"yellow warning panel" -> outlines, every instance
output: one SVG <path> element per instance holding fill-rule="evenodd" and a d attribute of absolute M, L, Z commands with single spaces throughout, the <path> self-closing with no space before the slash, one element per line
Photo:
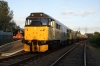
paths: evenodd
<path fill-rule="evenodd" d="M 26 44 L 24 44 L 24 51 L 29 52 L 30 52 L 30 46 Z"/>
<path fill-rule="evenodd" d="M 39 46 L 39 52 L 44 52 L 48 50 L 48 45 L 43 45 Z"/>

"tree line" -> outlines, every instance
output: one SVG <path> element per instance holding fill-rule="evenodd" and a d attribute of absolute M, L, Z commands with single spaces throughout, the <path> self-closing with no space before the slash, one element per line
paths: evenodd
<path fill-rule="evenodd" d="M 13 11 L 9 9 L 11 8 L 8 6 L 8 2 L 4 1 L 0 1 L 0 30 L 7 31 L 5 32 L 11 31 L 11 32 L 15 31 L 15 30 L 20 28 L 13 19 Z"/>
<path fill-rule="evenodd" d="M 94 32 L 94 34 L 89 40 L 91 44 L 92 42 L 95 46 L 99 46 L 100 48 L 100 33 L 98 32 Z"/>

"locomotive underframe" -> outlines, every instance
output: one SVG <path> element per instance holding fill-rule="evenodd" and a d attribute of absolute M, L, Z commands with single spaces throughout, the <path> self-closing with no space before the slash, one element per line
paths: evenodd
<path fill-rule="evenodd" d="M 24 43 L 24 48 L 25 48 L 25 51 L 29 51 L 30 52 L 31 51 L 31 52 L 44 52 L 48 50 L 54 49 L 58 47 L 65 46 L 66 45 L 72 44 L 74 42 L 73 40 L 69 40 L 69 39 L 64 41 L 60 41 L 60 40 L 43 40 L 44 41 L 32 40 L 32 41 L 29 41 L 29 40 L 23 40 L 22 42 Z M 25 46 L 27 46 L 25 47 Z M 27 48 L 26 48 L 27 47 Z"/>

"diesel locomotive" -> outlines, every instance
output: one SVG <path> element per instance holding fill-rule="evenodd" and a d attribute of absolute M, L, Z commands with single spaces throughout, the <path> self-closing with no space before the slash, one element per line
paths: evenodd
<path fill-rule="evenodd" d="M 74 42 L 76 39 L 77 41 L 77 33 L 60 22 L 56 20 L 50 16 L 44 13 L 40 12 L 35 12 L 37 13 L 30 13 L 30 14 L 26 19 L 25 25 L 24 28 L 24 38 L 22 42 L 24 43 L 24 51 L 29 52 L 44 52 L 50 49 L 54 49 L 53 48 L 61 46 L 70 44 Z"/>

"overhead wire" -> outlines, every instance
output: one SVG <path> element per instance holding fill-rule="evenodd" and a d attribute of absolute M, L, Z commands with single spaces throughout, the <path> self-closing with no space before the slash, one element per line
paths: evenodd
<path fill-rule="evenodd" d="M 88 24 L 91 23 L 90 25 L 94 26 L 92 25 L 95 25 L 90 22 L 94 22 L 92 21 L 97 17 L 95 16 L 99 15 L 100 11 L 99 12 L 100 8 L 97 10 L 98 12 L 88 20 Z M 85 29 L 86 33 L 88 29 L 89 30 L 90 29 L 86 27 Z"/>

